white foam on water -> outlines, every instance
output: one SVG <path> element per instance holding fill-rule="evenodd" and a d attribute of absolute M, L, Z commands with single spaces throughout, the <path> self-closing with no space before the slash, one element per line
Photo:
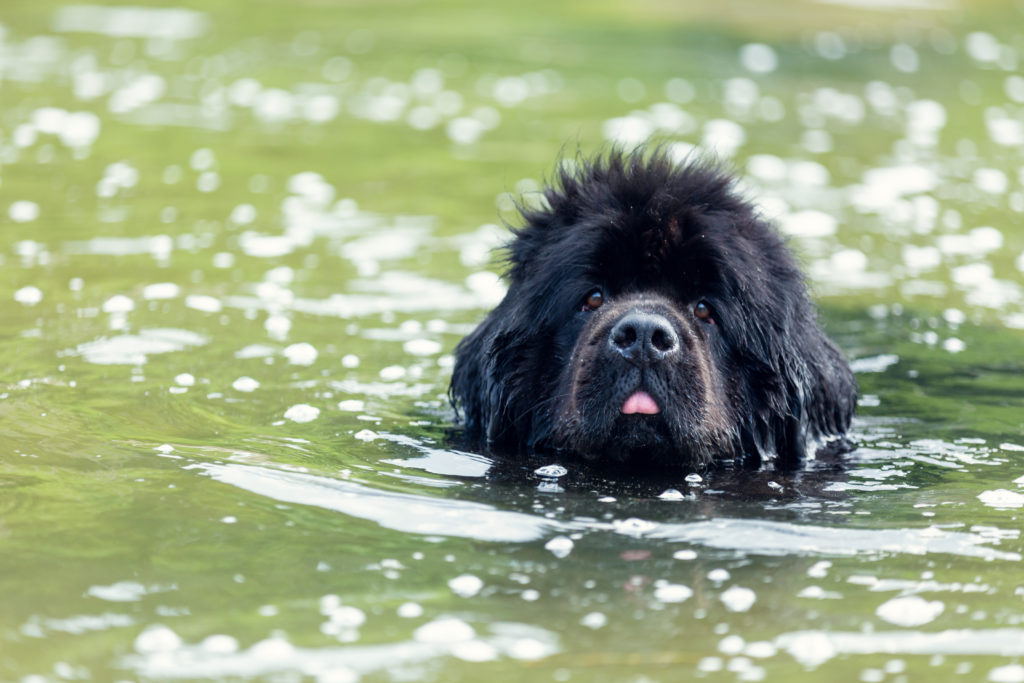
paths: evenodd
<path fill-rule="evenodd" d="M 288 345 L 282 352 L 290 364 L 304 366 L 310 366 L 315 362 L 318 356 L 318 350 L 312 345 L 305 342 Z"/>
<path fill-rule="evenodd" d="M 306 404 L 297 404 L 287 409 L 284 415 L 285 418 L 298 423 L 306 423 L 317 419 L 320 413 L 320 409 Z"/>
<path fill-rule="evenodd" d="M 232 387 L 237 391 L 250 393 L 256 390 L 260 385 L 260 383 L 252 377 L 244 376 L 237 379 L 232 383 Z"/>
<path fill-rule="evenodd" d="M 756 601 L 756 593 L 752 590 L 748 588 L 739 586 L 732 586 L 720 595 L 720 599 L 729 611 L 736 612 L 745 612 L 749 610 Z"/>
<path fill-rule="evenodd" d="M 431 231 L 427 226 L 393 226 L 381 232 L 354 239 L 344 244 L 341 249 L 342 256 L 353 261 L 375 261 L 405 259 L 412 256 L 422 249 L 423 244 L 429 236 Z"/>
<path fill-rule="evenodd" d="M 851 369 L 856 373 L 876 373 L 883 372 L 893 365 L 897 364 L 900 360 L 898 355 L 892 354 L 883 354 L 875 356 L 856 359 L 850 362 Z"/>
<path fill-rule="evenodd" d="M 60 619 L 41 619 L 33 617 L 19 629 L 22 634 L 39 638 L 45 637 L 45 631 L 57 632 L 78 635 L 92 632 L 126 628 L 135 624 L 135 620 L 132 616 L 107 612 L 102 614 L 94 615 L 78 615 Z"/>
<path fill-rule="evenodd" d="M 902 259 L 905 266 L 915 275 L 938 267 L 942 262 L 942 253 L 937 247 L 929 245 L 920 247 L 913 245 L 904 245 L 902 249 Z"/>
<path fill-rule="evenodd" d="M 182 639 L 171 629 L 162 625 L 153 625 L 146 628 L 135 640 L 134 645 L 136 652 L 143 654 L 162 654 L 172 652 L 182 647 L 183 643 Z"/>
<path fill-rule="evenodd" d="M 499 658 L 500 652 L 497 648 L 486 642 L 474 639 L 468 641 L 453 643 L 450 648 L 451 654 L 461 660 L 476 663 L 488 661 L 493 661 Z"/>
<path fill-rule="evenodd" d="M 467 641 L 476 637 L 476 632 L 471 625 L 456 617 L 440 617 L 417 628 L 414 632 L 413 636 L 416 641 L 424 643 L 451 643 Z"/>
<path fill-rule="evenodd" d="M 931 622 L 944 611 L 945 607 L 941 601 L 929 601 L 913 595 L 894 598 L 880 605 L 875 612 L 878 617 L 897 626 L 909 627 L 920 626 Z"/>
<path fill-rule="evenodd" d="M 407 602 L 400 605 L 396 610 L 397 617 L 406 618 L 418 618 L 423 615 L 424 609 L 420 604 L 413 602 Z"/>
<path fill-rule="evenodd" d="M 746 133 L 741 125 L 732 120 L 719 118 L 707 121 L 704 126 L 701 143 L 702 147 L 722 157 L 728 158 L 733 156 L 736 152 L 746 141 Z"/>
<path fill-rule="evenodd" d="M 448 581 L 448 585 L 452 592 L 461 597 L 466 598 L 472 597 L 478 594 L 484 585 L 483 581 L 477 576 L 470 574 L 463 574 Z"/>
<path fill-rule="evenodd" d="M 205 637 L 200 645 L 202 650 L 214 655 L 228 655 L 233 654 L 239 650 L 239 643 L 234 637 L 224 634 L 216 634 Z"/>
<path fill-rule="evenodd" d="M 447 124 L 446 131 L 449 138 L 453 142 L 460 145 L 471 145 L 478 141 L 481 136 L 486 129 L 485 124 L 475 118 L 466 116 L 452 118 Z"/>
<path fill-rule="evenodd" d="M 1024 143 L 1024 121 L 1013 118 L 1000 109 L 991 108 L 986 111 L 985 121 L 988 134 L 992 141 L 999 145 L 1009 147 L 1017 147 Z"/>
<path fill-rule="evenodd" d="M 946 124 L 947 118 L 945 107 L 940 103 L 933 100 L 924 99 L 911 102 L 906 106 L 906 135 L 915 144 L 920 146 L 933 147 L 938 143 L 938 134 Z"/>
<path fill-rule="evenodd" d="M 971 58 L 981 62 L 995 62 L 999 59 L 1001 52 L 1001 46 L 997 38 L 990 33 L 982 31 L 975 31 L 968 34 L 964 41 L 964 46 L 967 53 Z"/>
<path fill-rule="evenodd" d="M 929 10 L 948 10 L 955 9 L 955 5 L 949 0 L 814 0 L 821 4 L 839 5 L 861 9 L 869 9 L 877 11 Z"/>
<path fill-rule="evenodd" d="M 693 590 L 685 585 L 666 582 L 662 582 L 656 585 L 653 593 L 655 600 L 664 603 L 680 603 L 689 599 L 693 594 Z"/>
<path fill-rule="evenodd" d="M 778 66 L 778 58 L 774 49 L 766 44 L 756 43 L 752 43 L 743 46 L 740 50 L 739 58 L 741 63 L 744 68 L 753 73 L 762 74 L 770 73 L 776 70 Z"/>
<path fill-rule="evenodd" d="M 151 38 L 173 40 L 191 39 L 203 35 L 209 25 L 205 13 L 179 8 L 151 8 L 131 6 L 109 7 L 82 4 L 65 6 L 57 9 L 51 22 L 51 29 L 57 32 L 78 32 L 95 33 L 115 37 Z"/>
<path fill-rule="evenodd" d="M 407 353 L 417 356 L 429 356 L 439 354 L 443 348 L 439 342 L 428 339 L 415 339 L 403 343 L 403 350 Z"/>
<path fill-rule="evenodd" d="M 1014 657 L 1024 656 L 1024 629 L 1014 628 L 997 629 L 967 629 L 926 632 L 912 630 L 863 632 L 821 631 L 800 631 L 783 634 L 773 640 L 776 647 L 787 652 L 806 667 L 817 667 L 835 657 L 845 655 L 883 654 L 896 655 L 989 656 Z"/>
<path fill-rule="evenodd" d="M 516 512 L 501 510 L 482 503 L 430 497 L 378 490 L 354 482 L 248 465 L 203 463 L 189 466 L 218 481 L 284 502 L 314 506 L 373 521 L 386 528 L 415 534 L 471 538 L 483 541 L 504 542 L 525 542 L 538 540 L 551 534 L 582 528 L 580 524 L 559 522 Z M 378 436 L 368 429 L 355 435 L 362 440 L 374 440 Z"/>
<path fill-rule="evenodd" d="M 271 356 L 275 353 L 275 348 L 264 344 L 251 344 L 241 349 L 235 353 L 235 358 L 241 359 L 258 358 L 265 358 Z"/>
<path fill-rule="evenodd" d="M 1024 507 L 1024 495 L 1006 489 L 984 490 L 977 497 L 984 505 L 999 509 L 1015 509 Z"/>
<path fill-rule="evenodd" d="M 239 237 L 239 246 L 247 256 L 258 258 L 276 258 L 292 253 L 298 245 L 289 235 L 268 235 L 245 230 Z"/>
<path fill-rule="evenodd" d="M 216 313 L 221 311 L 223 306 L 220 300 L 215 297 L 207 295 L 188 295 L 185 299 L 185 306 L 192 309 L 209 313 Z"/>
<path fill-rule="evenodd" d="M 999 169 L 993 168 L 977 168 L 973 173 L 973 182 L 976 187 L 984 192 L 994 195 L 1000 195 L 1005 194 L 1009 186 L 1009 181 L 1005 173 Z"/>
<path fill-rule="evenodd" d="M 145 363 L 148 355 L 161 354 L 184 350 L 190 347 L 205 345 L 210 340 L 206 337 L 190 331 L 170 328 L 143 329 L 136 335 L 120 335 L 109 338 L 103 338 L 78 345 L 72 350 L 65 351 L 64 355 L 79 355 L 88 362 L 103 365 L 120 364 L 141 365 Z"/>
<path fill-rule="evenodd" d="M 934 171 L 924 166 L 912 164 L 898 166 L 871 168 L 863 174 L 861 184 L 850 187 L 850 202 L 858 211 L 880 213 L 892 208 L 902 197 L 930 192 L 938 185 L 938 177 Z"/>
<path fill-rule="evenodd" d="M 754 154 L 747 159 L 746 170 L 749 175 L 755 177 L 764 182 L 773 183 L 780 183 L 786 181 L 788 174 L 788 165 L 786 161 L 777 156 L 769 154 Z"/>
<path fill-rule="evenodd" d="M 8 215 L 11 220 L 17 223 L 22 223 L 31 222 L 37 220 L 40 214 L 40 208 L 38 204 L 32 201 L 26 200 L 19 200 L 14 202 L 9 206 Z"/>
<path fill-rule="evenodd" d="M 146 300 L 162 300 L 176 298 L 180 292 L 180 287 L 175 283 L 166 282 L 148 285 L 142 289 L 142 298 Z"/>
<path fill-rule="evenodd" d="M 602 133 L 605 139 L 616 145 L 626 148 L 633 148 L 646 142 L 655 132 L 655 125 L 645 116 L 633 114 L 628 116 L 612 118 L 605 120 L 602 125 Z"/>
<path fill-rule="evenodd" d="M 154 586 L 147 587 L 137 582 L 129 581 L 124 581 L 109 585 L 93 585 L 86 591 L 86 595 L 112 602 L 131 602 L 138 601 L 147 594 L 166 591 L 167 587 Z"/>
<path fill-rule="evenodd" d="M 573 540 L 566 536 L 559 535 L 554 537 L 547 542 L 544 547 L 556 557 L 560 559 L 566 557 L 572 552 L 574 545 Z"/>
<path fill-rule="evenodd" d="M 835 217 L 818 210 L 809 209 L 781 216 L 778 221 L 783 232 L 793 236 L 805 238 L 818 238 L 827 237 L 835 234 L 839 223 Z"/>
<path fill-rule="evenodd" d="M 1016 552 L 999 550 L 988 546 L 999 541 L 978 533 L 948 531 L 937 527 L 917 528 L 864 529 L 841 527 L 822 527 L 764 520 L 722 518 L 689 523 L 652 523 L 637 534 L 649 538 L 659 538 L 681 543 L 698 544 L 714 548 L 736 550 L 747 554 L 777 556 L 798 554 L 812 556 L 873 556 L 892 553 L 916 555 L 945 554 L 994 560 L 1021 561 L 1021 555 Z M 967 460 L 972 460 L 968 456 L 959 455 Z"/>
<path fill-rule="evenodd" d="M 37 287 L 31 285 L 20 288 L 14 292 L 13 299 L 19 303 L 26 306 L 34 306 L 41 302 L 43 298 L 43 292 Z"/>
<path fill-rule="evenodd" d="M 1011 664 L 994 668 L 988 673 L 988 680 L 994 683 L 1024 683 L 1024 665 L 1018 664 Z"/>

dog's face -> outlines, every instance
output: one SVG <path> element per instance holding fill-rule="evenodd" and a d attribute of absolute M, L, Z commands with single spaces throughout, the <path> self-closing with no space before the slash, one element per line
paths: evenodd
<path fill-rule="evenodd" d="M 510 246 L 510 287 L 505 299 L 459 347 L 451 395 L 464 410 L 468 437 L 494 452 L 553 451 L 565 456 L 641 469 L 702 469 L 713 462 L 781 455 L 785 462 L 797 462 L 816 439 L 845 432 L 852 413 L 855 389 L 848 366 L 817 325 L 800 274 L 778 236 L 732 190 L 729 175 L 703 166 L 677 167 L 660 155 L 612 156 L 562 174 L 558 188 L 546 191 L 547 208 L 523 211 L 526 223 Z"/>
<path fill-rule="evenodd" d="M 721 452 L 729 443 L 733 421 L 726 389 L 736 377 L 716 327 L 713 309 L 704 298 L 671 298 L 656 292 L 644 291 L 609 296 L 598 308 L 584 308 L 587 319 L 579 333 L 559 381 L 555 424 L 552 433 L 552 441 L 589 459 L 602 459 L 656 466 L 679 462 L 702 463 L 734 453 Z M 607 296 L 596 290 L 587 298 L 596 301 Z"/>

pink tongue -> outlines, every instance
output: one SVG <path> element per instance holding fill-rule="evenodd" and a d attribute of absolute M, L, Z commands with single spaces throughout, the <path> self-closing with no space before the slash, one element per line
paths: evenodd
<path fill-rule="evenodd" d="M 622 414 L 657 414 L 661 411 L 655 400 L 647 393 L 643 391 L 637 391 L 626 400 L 621 409 Z"/>

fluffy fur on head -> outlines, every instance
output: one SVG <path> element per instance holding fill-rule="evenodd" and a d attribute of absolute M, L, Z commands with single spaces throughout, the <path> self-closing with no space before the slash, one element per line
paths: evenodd
<path fill-rule="evenodd" d="M 508 291 L 504 299 L 458 347 L 449 397 L 463 415 L 465 435 L 471 447 L 500 455 L 551 452 L 564 458 L 650 470 L 696 470 L 724 461 L 755 462 L 777 455 L 779 464 L 790 467 L 830 438 L 842 436 L 850 425 L 857 395 L 853 375 L 841 353 L 820 329 L 802 275 L 777 232 L 736 192 L 731 174 L 707 162 L 674 163 L 662 150 L 608 153 L 560 165 L 544 194 L 545 206 L 521 209 L 523 223 L 508 246 Z"/>

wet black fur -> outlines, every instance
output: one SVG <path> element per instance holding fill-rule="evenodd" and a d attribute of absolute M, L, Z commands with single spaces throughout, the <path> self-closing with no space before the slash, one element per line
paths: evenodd
<path fill-rule="evenodd" d="M 449 397 L 461 414 L 469 447 L 495 454 L 546 454 L 644 469 L 697 470 L 722 462 L 759 463 L 776 455 L 779 466 L 790 467 L 849 429 L 856 400 L 856 382 L 841 353 L 819 327 L 801 273 L 779 235 L 734 189 L 734 178 L 722 168 L 706 162 L 675 163 L 661 150 L 618 152 L 562 164 L 544 193 L 546 206 L 521 209 L 524 222 L 508 246 L 508 291 L 503 301 L 458 346 Z M 637 368 L 609 349 L 608 330 L 622 317 L 634 312 L 662 316 L 678 335 L 680 348 L 668 361 Z M 658 415 L 621 415 L 622 401 L 639 387 L 651 393 L 663 411 Z M 710 305 L 715 323 L 709 324 L 692 313 L 699 300 Z M 586 297 L 597 288 L 606 302 L 595 310 L 585 310 Z"/>

